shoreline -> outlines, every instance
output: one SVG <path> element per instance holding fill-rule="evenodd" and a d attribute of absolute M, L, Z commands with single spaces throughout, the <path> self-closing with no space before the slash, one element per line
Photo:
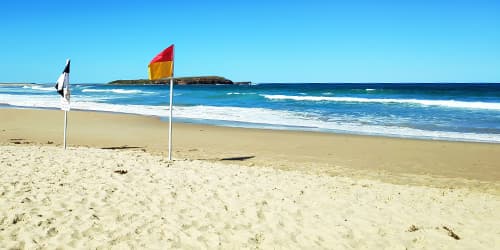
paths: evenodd
<path fill-rule="evenodd" d="M 340 135 L 369 137 L 410 140 L 421 140 L 426 141 L 449 142 L 469 143 L 492 144 L 500 145 L 500 142 L 492 141 L 484 141 L 480 140 L 448 138 L 448 139 L 423 136 L 408 136 L 387 134 L 374 134 L 350 131 L 340 131 L 328 129 L 310 128 L 295 126 L 278 125 L 268 124 L 257 124 L 246 122 L 232 121 L 202 120 L 206 122 L 195 122 L 200 119 L 190 118 L 174 118 L 174 124 L 191 124 L 203 126 L 212 126 L 226 128 L 256 129 L 259 130 L 284 131 L 318 133 Z M 141 114 L 113 111 L 77 109 L 72 107 L 71 111 L 105 113 L 122 115 L 141 116 L 155 118 L 159 119 L 160 121 L 168 123 L 168 116 L 162 116 Z M 41 110 L 59 111 L 61 108 L 49 107 L 16 106 L 14 105 L 0 103 L 0 109 Z M 241 124 L 241 126 L 237 125 L 230 125 L 233 124 Z M 224 122 L 229 122 L 225 124 Z"/>
<path fill-rule="evenodd" d="M 276 130 L 227 127 L 174 122 L 173 157 L 177 159 L 199 159 L 216 161 L 240 157 L 249 157 L 239 161 L 223 160 L 245 165 L 270 166 L 287 170 L 307 169 L 304 164 L 314 165 L 314 170 L 334 174 L 342 169 L 354 172 L 368 172 L 368 174 L 387 173 L 398 175 L 431 175 L 437 177 L 496 182 L 500 180 L 500 170 L 498 166 L 500 159 L 500 144 L 428 140 L 357 135 L 336 134 L 317 132 Z M 105 147 L 137 147 L 158 154 L 165 154 L 167 150 L 168 132 L 168 124 L 157 117 L 140 115 L 82 111 L 71 111 L 68 115 L 68 146 Z M 4 120 L 0 126 L 0 144 L 11 144 L 10 139 L 24 139 L 33 143 L 62 145 L 63 111 L 56 110 L 0 109 L 0 116 Z"/>

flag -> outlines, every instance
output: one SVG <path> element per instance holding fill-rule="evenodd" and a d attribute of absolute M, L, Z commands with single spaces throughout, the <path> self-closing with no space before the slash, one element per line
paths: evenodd
<path fill-rule="evenodd" d="M 169 119 L 169 140 L 168 144 L 169 148 L 168 159 L 171 160 L 172 146 L 172 120 L 173 112 L 172 114 L 173 94 L 173 73 L 174 65 L 173 67 L 174 59 L 174 45 L 172 44 L 153 58 L 148 66 L 148 74 L 150 80 L 155 80 L 170 77 L 170 101 L 169 112 L 170 110 Z"/>
<path fill-rule="evenodd" d="M 174 46 L 173 44 L 155 56 L 152 60 L 148 66 L 148 72 L 150 80 L 155 80 L 163 78 L 172 77 L 173 75 L 173 70 Z"/>
<path fill-rule="evenodd" d="M 69 59 L 66 61 L 66 65 L 62 73 L 58 79 L 56 84 L 55 87 L 57 91 L 61 96 L 61 109 L 64 110 L 69 111 L 70 96 L 69 85 L 70 62 L 70 60 Z"/>

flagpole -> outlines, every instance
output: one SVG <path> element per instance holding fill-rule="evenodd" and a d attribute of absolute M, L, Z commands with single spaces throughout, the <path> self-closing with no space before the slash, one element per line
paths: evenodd
<path fill-rule="evenodd" d="M 67 116 L 68 116 L 67 112 L 69 111 L 70 107 L 70 99 L 69 82 L 70 64 L 70 60 L 69 57 L 66 61 L 66 65 L 62 73 L 59 77 L 56 83 L 55 87 L 57 91 L 61 96 L 61 109 L 64 110 L 64 115 L 63 146 L 64 150 L 66 150 L 67 144 Z"/>
<path fill-rule="evenodd" d="M 173 112 L 172 112 L 173 94 L 173 77 L 174 76 L 170 77 L 170 104 L 169 109 L 170 113 L 169 118 L 169 140 L 168 144 L 169 148 L 168 159 L 170 161 L 173 159 L 171 158 L 172 152 L 172 116 Z"/>
<path fill-rule="evenodd" d="M 66 151 L 67 142 L 66 144 L 67 139 L 66 141 L 67 137 L 67 112 L 65 109 L 64 114 L 64 148 Z"/>
<path fill-rule="evenodd" d="M 169 79 L 170 85 L 170 90 L 169 119 L 168 157 L 169 162 L 172 160 L 172 128 L 173 106 L 173 96 L 174 74 L 174 44 L 165 49 L 156 56 L 153 59 L 148 66 L 148 74 L 150 80 Z"/>

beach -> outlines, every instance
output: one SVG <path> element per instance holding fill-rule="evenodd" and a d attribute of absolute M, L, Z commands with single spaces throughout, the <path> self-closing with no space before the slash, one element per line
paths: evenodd
<path fill-rule="evenodd" d="M 0 179 L 0 243 L 7 248 L 83 248 L 214 249 L 277 249 L 381 249 L 494 249 L 500 247 L 500 213 L 500 144 L 422 140 L 311 132 L 222 127 L 183 123 L 174 123 L 173 162 L 167 162 L 168 124 L 155 117 L 94 112 L 70 111 L 68 127 L 68 150 L 62 150 L 63 111 L 52 110 L 0 109 Z"/>

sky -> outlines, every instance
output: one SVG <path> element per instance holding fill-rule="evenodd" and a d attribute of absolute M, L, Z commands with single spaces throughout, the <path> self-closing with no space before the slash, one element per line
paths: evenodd
<path fill-rule="evenodd" d="M 71 59 L 71 83 L 103 83 L 118 79 L 147 79 L 147 66 L 153 57 L 171 44 L 175 44 L 175 76 L 219 75 L 237 81 L 251 81 L 256 83 L 333 82 L 500 82 L 500 0 L 475 0 L 365 1 L 273 0 L 235 1 L 175 1 L 121 0 L 51 1 L 27 0 L 21 1 L 5 0 L 0 9 L 0 82 L 25 82 L 48 83 L 55 82 L 62 71 L 67 58 Z"/>

